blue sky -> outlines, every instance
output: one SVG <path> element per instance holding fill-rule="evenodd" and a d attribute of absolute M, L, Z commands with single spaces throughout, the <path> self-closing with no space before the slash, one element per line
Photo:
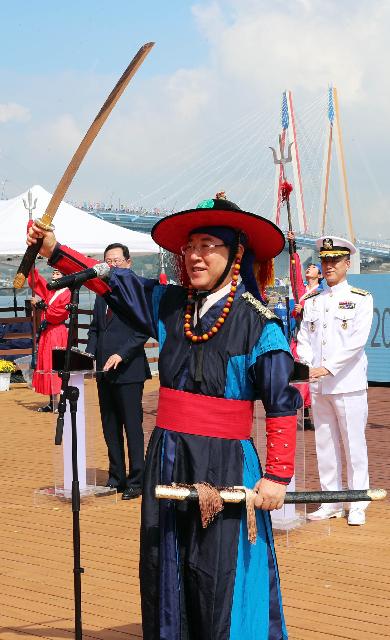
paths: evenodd
<path fill-rule="evenodd" d="M 2 34 L 2 49 L 9 54 L 2 57 L 1 68 L 23 74 L 40 72 L 47 73 L 62 70 L 98 70 L 102 73 L 116 73 L 139 45 L 152 40 L 158 41 L 159 50 L 145 69 L 146 76 L 158 73 L 168 73 L 177 69 L 178 55 L 180 51 L 180 63 L 184 65 L 207 59 L 208 52 L 191 15 L 192 2 L 185 0 L 87 0 L 68 0 L 64 3 L 57 0 L 16 0 L 2 4 L 1 12 Z"/>
<path fill-rule="evenodd" d="M 338 88 L 353 212 L 358 235 L 388 235 L 390 188 L 387 177 L 388 119 L 390 80 L 385 68 L 389 53 L 390 6 L 387 0 L 326 0 L 157 0 L 84 0 L 80 1 L 16 0 L 2 4 L 0 17 L 2 26 L 0 66 L 0 191 L 9 198 L 38 183 L 52 192 L 96 113 L 135 52 L 144 42 L 155 41 L 155 46 L 116 107 L 90 151 L 66 196 L 73 201 L 91 200 L 169 209 L 190 205 L 222 188 L 245 208 L 271 216 L 273 192 L 273 169 L 267 146 L 275 144 L 279 130 L 281 93 L 285 89 L 292 89 L 301 133 L 301 153 L 312 226 L 315 231 L 321 179 L 322 147 L 325 134 L 326 92 L 330 82 Z M 343 233 L 340 192 L 334 171 L 329 232 Z"/>

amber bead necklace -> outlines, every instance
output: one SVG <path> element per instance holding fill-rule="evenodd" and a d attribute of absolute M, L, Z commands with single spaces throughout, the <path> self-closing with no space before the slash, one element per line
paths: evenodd
<path fill-rule="evenodd" d="M 211 329 L 201 335 L 195 335 L 191 330 L 191 320 L 195 302 L 194 289 L 189 287 L 187 304 L 184 319 L 184 331 L 186 338 L 194 343 L 199 343 L 207 341 L 217 334 L 223 325 L 230 311 L 236 293 L 238 280 L 240 272 L 241 257 L 237 254 L 233 268 L 233 272 L 230 291 L 225 305 L 219 317 Z"/>

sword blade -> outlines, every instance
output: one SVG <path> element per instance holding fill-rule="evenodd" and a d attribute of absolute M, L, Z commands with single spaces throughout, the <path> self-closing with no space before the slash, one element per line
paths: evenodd
<path fill-rule="evenodd" d="M 298 504 L 321 503 L 371 501 L 382 500 L 388 495 L 385 489 L 369 489 L 367 490 L 324 491 L 315 491 L 287 492 L 284 500 L 285 504 Z M 155 497 L 159 499 L 182 500 L 198 500 L 198 494 L 195 488 L 191 486 L 183 486 L 157 485 L 155 489 Z M 244 488 L 238 487 L 217 489 L 224 502 L 236 503 L 245 502 L 246 497 Z"/>
<path fill-rule="evenodd" d="M 42 218 L 37 221 L 44 228 L 50 227 L 57 210 L 81 164 L 93 142 L 113 109 L 132 78 L 135 74 L 154 45 L 153 41 L 142 46 L 134 57 L 109 95 L 88 130 L 72 158 L 54 192 Z M 42 244 L 39 240 L 36 244 L 28 247 L 21 262 L 14 280 L 14 288 L 21 288 L 23 285 Z"/>

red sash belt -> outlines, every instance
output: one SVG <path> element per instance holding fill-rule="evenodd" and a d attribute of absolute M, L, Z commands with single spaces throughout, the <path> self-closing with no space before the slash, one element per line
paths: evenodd
<path fill-rule="evenodd" d="M 237 400 L 213 397 L 195 394 L 183 391 L 160 387 L 159 398 L 156 423 L 158 427 L 174 431 L 196 435 L 240 440 L 249 439 L 251 434 L 253 418 L 253 402 L 248 400 Z"/>

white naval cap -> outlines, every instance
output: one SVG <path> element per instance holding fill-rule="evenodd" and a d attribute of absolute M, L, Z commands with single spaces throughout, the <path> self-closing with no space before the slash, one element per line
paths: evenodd
<path fill-rule="evenodd" d="M 316 242 L 316 246 L 319 252 L 319 258 L 328 257 L 347 256 L 352 255 L 356 253 L 356 248 L 354 244 L 347 239 L 334 236 L 321 236 Z"/>

